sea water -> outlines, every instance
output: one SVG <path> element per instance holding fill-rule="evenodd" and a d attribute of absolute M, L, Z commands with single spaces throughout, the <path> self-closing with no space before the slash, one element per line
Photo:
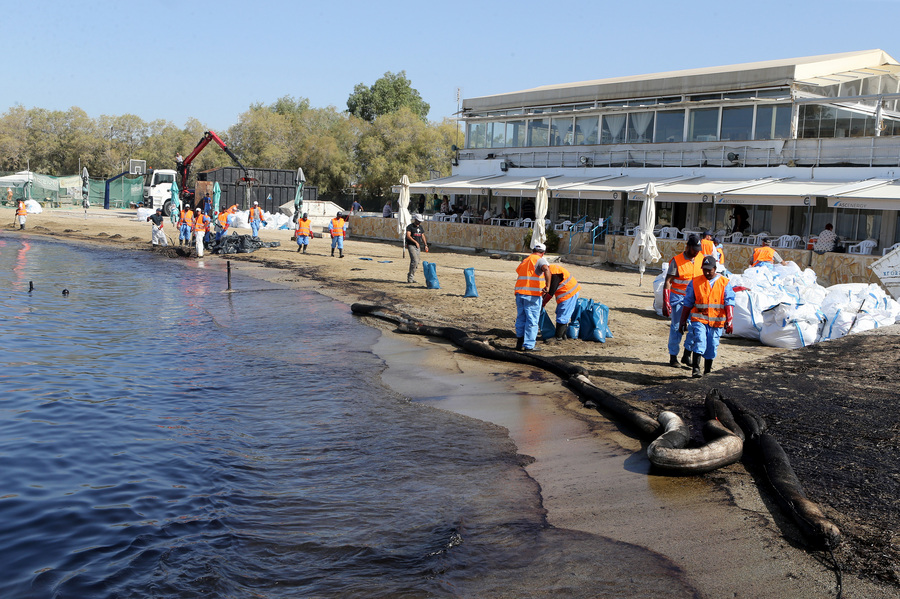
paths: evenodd
<path fill-rule="evenodd" d="M 504 597 L 685 596 L 692 592 L 668 561 L 640 548 L 547 525 L 538 488 L 503 428 L 407 400 L 381 384 L 382 361 L 370 350 L 380 333 L 356 321 L 346 306 L 320 295 L 235 276 L 235 293 L 227 293 L 224 260 L 167 260 L 149 253 L 90 248 L 0 233 L 0 597 Z"/>

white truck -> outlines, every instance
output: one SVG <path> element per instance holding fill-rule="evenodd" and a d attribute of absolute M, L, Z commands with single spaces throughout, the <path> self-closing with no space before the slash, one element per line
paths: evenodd
<path fill-rule="evenodd" d="M 173 169 L 150 169 L 145 177 L 143 192 L 144 206 L 152 209 L 161 208 L 164 215 L 168 216 L 172 209 L 172 185 L 176 180 L 177 172 Z"/>

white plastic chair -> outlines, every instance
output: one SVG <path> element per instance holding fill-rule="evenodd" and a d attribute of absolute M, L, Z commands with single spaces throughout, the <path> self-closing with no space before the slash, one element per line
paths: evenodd
<path fill-rule="evenodd" d="M 662 228 L 660 237 L 670 239 L 679 239 L 680 230 L 676 227 L 672 226 L 668 226 Z"/>
<path fill-rule="evenodd" d="M 789 249 L 793 247 L 793 241 L 791 235 L 782 235 L 770 245 L 774 247 L 785 249 Z"/>
<path fill-rule="evenodd" d="M 459 215 L 455 214 L 452 214 L 448 216 L 446 220 L 450 222 L 456 223 L 459 219 Z"/>
<path fill-rule="evenodd" d="M 532 227 L 533 223 L 532 219 L 530 218 L 524 218 L 521 222 L 520 226 L 523 228 L 528 228 Z"/>
<path fill-rule="evenodd" d="M 891 246 L 883 250 L 883 255 L 886 255 L 892 251 L 898 248 L 900 248 L 900 243 L 896 243 Z"/>
<path fill-rule="evenodd" d="M 568 220 L 567 220 L 557 224 L 554 227 L 555 230 L 560 231 L 568 231 L 570 228 L 572 223 Z"/>
<path fill-rule="evenodd" d="M 873 240 L 865 240 L 857 244 L 849 246 L 847 250 L 848 253 L 866 255 L 870 254 L 877 244 L 877 242 Z"/>
<path fill-rule="evenodd" d="M 641 230 L 639 226 L 633 226 L 635 227 L 630 227 L 626 228 L 625 233 L 626 236 L 635 236 L 639 235 Z"/>
<path fill-rule="evenodd" d="M 798 235 L 791 235 L 792 243 L 792 247 L 795 249 L 799 249 L 804 247 L 804 241 L 802 237 Z"/>
<path fill-rule="evenodd" d="M 743 235 L 742 232 L 735 232 L 730 235 L 723 236 L 722 241 L 735 244 L 741 243 L 741 239 Z"/>

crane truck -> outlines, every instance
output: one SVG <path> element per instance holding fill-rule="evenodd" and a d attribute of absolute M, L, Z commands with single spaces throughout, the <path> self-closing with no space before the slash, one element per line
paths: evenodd
<path fill-rule="evenodd" d="M 190 165 L 197 156 L 211 141 L 215 141 L 242 170 L 244 174 L 236 183 L 251 185 L 257 181 L 250 174 L 248 170 L 214 131 L 206 131 L 192 151 L 183 160 L 176 165 L 176 169 L 150 169 L 147 174 L 143 193 L 145 206 L 152 208 L 161 208 L 164 214 L 168 216 L 172 210 L 171 186 L 173 182 L 180 181 L 180 200 L 192 205 L 194 198 L 194 190 L 186 188 L 190 172 Z"/>

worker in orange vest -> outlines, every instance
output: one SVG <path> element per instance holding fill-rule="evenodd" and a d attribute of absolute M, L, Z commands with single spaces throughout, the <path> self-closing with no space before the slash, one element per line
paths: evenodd
<path fill-rule="evenodd" d="M 517 278 L 515 289 L 515 294 L 517 314 L 515 324 L 515 331 L 517 339 L 516 350 L 528 352 L 539 350 L 535 345 L 537 336 L 542 305 L 542 296 L 550 291 L 551 279 L 549 263 L 544 257 L 546 246 L 537 242 L 532 249 L 532 253 L 521 262 L 516 268 Z"/>
<path fill-rule="evenodd" d="M 769 246 L 769 240 L 765 237 L 761 237 L 760 246 L 754 249 L 753 255 L 750 261 L 750 266 L 754 267 L 762 265 L 772 266 L 776 263 L 780 265 L 786 265 L 786 263 L 778 253 L 774 249 Z"/>
<path fill-rule="evenodd" d="M 17 204 L 16 213 L 17 221 L 20 227 L 20 230 L 24 228 L 26 222 L 27 212 L 25 203 L 25 199 L 18 199 Z"/>
<path fill-rule="evenodd" d="M 573 313 L 579 299 L 581 287 L 576 278 L 565 268 L 557 264 L 550 264 L 550 289 L 544 296 L 543 305 L 547 304 L 551 298 L 556 297 L 556 321 L 555 336 L 548 341 L 563 341 Z"/>
<path fill-rule="evenodd" d="M 343 213 L 339 211 L 334 219 L 330 221 L 328 229 L 332 239 L 331 254 L 332 258 L 336 247 L 339 251 L 339 257 L 343 259 L 343 241 L 346 234 L 346 222 L 343 218 Z"/>
<path fill-rule="evenodd" d="M 297 251 L 300 252 L 306 253 L 310 239 L 313 235 L 311 221 L 308 217 L 308 213 L 303 213 L 301 218 L 298 219 L 295 234 L 298 247 Z"/>
<path fill-rule="evenodd" d="M 177 225 L 179 229 L 179 245 L 185 244 L 190 245 L 191 235 L 194 225 L 193 211 L 185 204 L 182 204 Z"/>
<path fill-rule="evenodd" d="M 258 232 L 261 225 L 266 222 L 261 208 L 259 208 L 257 201 L 254 201 L 254 205 L 250 208 L 248 218 L 251 228 L 253 237 L 258 237 Z"/>
<path fill-rule="evenodd" d="M 229 227 L 228 219 L 229 215 L 227 212 L 216 213 L 214 224 L 215 228 L 215 240 L 217 244 L 226 233 Z"/>
<path fill-rule="evenodd" d="M 194 220 L 194 225 L 195 243 L 198 257 L 203 257 L 204 253 L 204 241 L 209 229 L 210 220 L 208 215 L 202 213 L 201 209 L 199 207 L 195 209 Z"/>
<path fill-rule="evenodd" d="M 692 367 L 692 378 L 700 378 L 711 371 L 721 336 L 723 332 L 730 334 L 733 329 L 735 294 L 729 279 L 716 271 L 717 262 L 713 256 L 706 256 L 702 263 L 702 275 L 694 278 L 687 289 L 680 318 L 679 329 L 683 332 L 687 331 L 686 348 L 693 352 Z M 699 362 L 701 356 L 704 357 L 704 372 L 701 374 Z"/>
<path fill-rule="evenodd" d="M 715 243 L 713 239 L 713 234 L 711 230 L 706 230 L 703 235 L 701 242 L 701 253 L 705 256 L 715 256 L 716 252 L 715 247 Z"/>
<path fill-rule="evenodd" d="M 663 285 L 663 301 L 662 316 L 671 317 L 668 347 L 670 358 L 669 366 L 679 368 L 678 355 L 681 346 L 683 335 L 679 327 L 684 297 L 688 286 L 693 279 L 702 274 L 702 263 L 703 257 L 700 253 L 701 245 L 700 241 L 696 235 L 690 234 L 686 242 L 685 250 L 671 259 Z M 686 347 L 680 363 L 691 366 L 691 353 Z"/>

